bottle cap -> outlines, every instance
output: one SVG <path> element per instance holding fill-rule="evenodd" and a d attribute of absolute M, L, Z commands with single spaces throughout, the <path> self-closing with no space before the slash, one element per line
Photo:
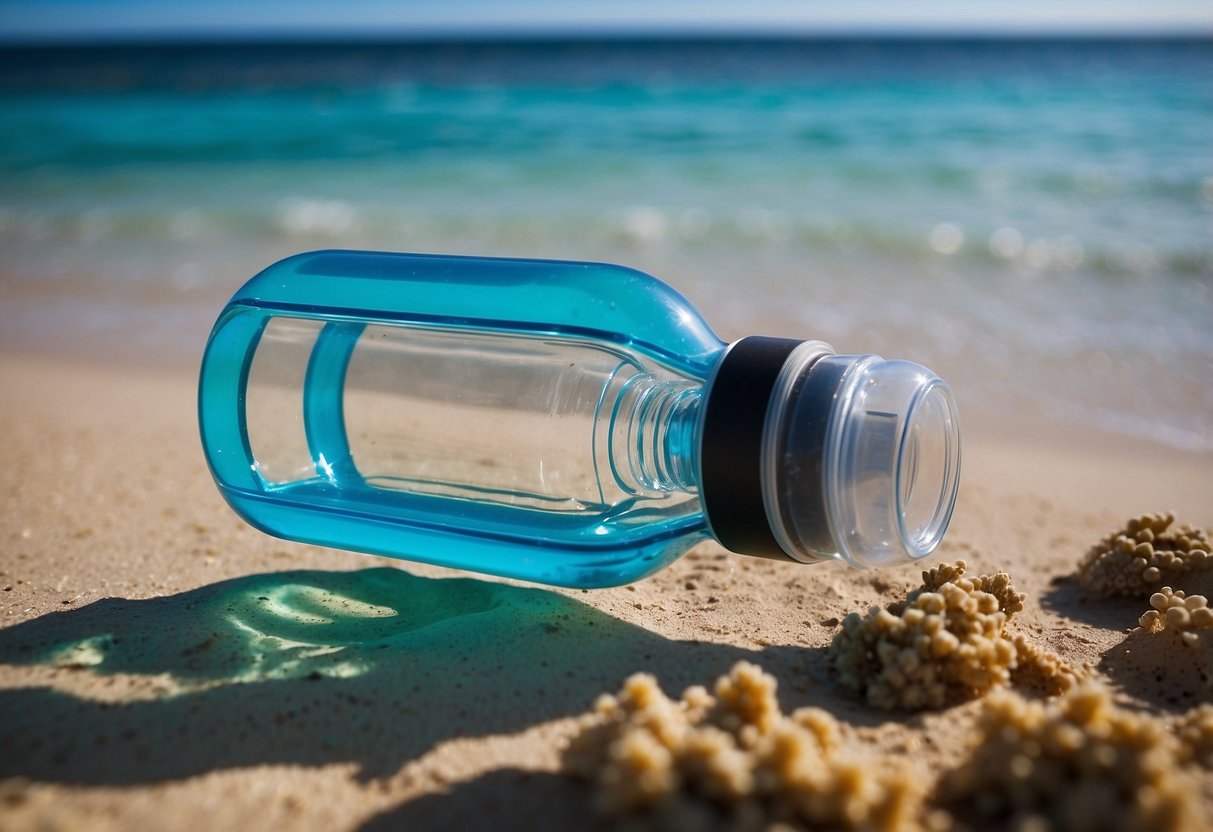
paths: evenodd
<path fill-rule="evenodd" d="M 764 502 L 773 534 L 783 550 L 798 560 L 838 557 L 859 567 L 894 565 L 925 557 L 938 546 L 950 521 L 959 485 L 960 443 L 957 409 L 948 384 L 929 370 L 909 361 L 885 360 L 876 355 L 854 356 L 822 355 L 819 349 L 799 348 L 803 360 L 793 353 L 772 393 L 764 435 L 763 480 Z"/>
<path fill-rule="evenodd" d="M 921 558 L 934 551 L 949 524 L 959 485 L 960 445 L 956 404 L 946 383 L 932 372 L 914 363 L 875 356 L 838 356 L 822 342 L 750 337 L 737 342 L 726 352 L 709 386 L 700 448 L 701 492 L 710 529 L 725 547 L 741 553 L 808 562 L 837 558 L 859 567 L 894 565 Z"/>

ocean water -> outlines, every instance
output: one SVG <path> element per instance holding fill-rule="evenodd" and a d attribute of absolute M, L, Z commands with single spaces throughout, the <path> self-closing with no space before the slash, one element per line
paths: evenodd
<path fill-rule="evenodd" d="M 0 50 L 0 348 L 115 356 L 185 365 L 196 360 L 217 309 L 241 282 L 271 260 L 304 249 L 334 247 L 609 260 L 642 268 L 670 282 L 698 305 L 726 339 L 756 333 L 822 338 L 843 352 L 875 352 L 924 362 L 953 383 L 966 423 L 981 432 L 1098 431 L 1206 454 L 1213 448 L 1213 39 L 1159 41 L 728 41 L 494 42 L 415 44 L 248 44 Z"/>

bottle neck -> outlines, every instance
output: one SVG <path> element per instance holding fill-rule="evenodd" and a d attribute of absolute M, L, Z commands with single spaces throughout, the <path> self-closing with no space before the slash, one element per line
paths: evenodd
<path fill-rule="evenodd" d="M 659 380 L 646 372 L 632 377 L 620 393 L 610 416 L 610 465 L 616 484 L 628 492 L 643 497 L 655 497 L 674 492 L 695 493 L 698 489 L 698 429 L 703 392 L 699 385 L 689 380 Z"/>

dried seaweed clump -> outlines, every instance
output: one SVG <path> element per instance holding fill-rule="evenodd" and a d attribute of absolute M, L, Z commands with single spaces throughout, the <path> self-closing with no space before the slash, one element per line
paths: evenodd
<path fill-rule="evenodd" d="M 959 561 L 923 573 L 924 586 L 910 593 L 905 601 L 885 609 L 875 608 L 866 616 L 851 612 L 829 648 L 829 659 L 843 686 L 862 695 L 874 707 L 915 709 L 936 708 L 978 696 L 994 687 L 1006 685 L 1017 662 L 1017 644 L 1003 635 L 1004 623 L 1023 606 L 1023 595 L 1014 591 L 1006 574 L 965 578 L 965 562 Z"/>
<path fill-rule="evenodd" d="M 1151 608 L 1139 618 L 1139 625 L 1148 632 L 1160 632 L 1168 628 L 1179 632 L 1187 643 L 1196 643 L 1200 630 L 1213 630 L 1213 609 L 1209 609 L 1207 597 L 1200 595 L 1186 595 L 1183 590 L 1174 590 L 1170 587 L 1164 587 L 1150 597 Z"/>
<path fill-rule="evenodd" d="M 566 770 L 595 784 L 595 808 L 602 814 L 645 828 L 757 830 L 782 825 L 792 829 L 835 830 L 919 830 L 924 786 L 920 775 L 887 761 L 873 762 L 842 750 L 842 727 L 825 711 L 808 707 L 785 717 L 777 704 L 775 679 L 750 663 L 740 662 L 716 683 L 714 696 L 701 687 L 691 687 L 677 701 L 667 698 L 651 675 L 637 674 L 628 679 L 618 696 L 603 695 L 563 755 Z"/>
<path fill-rule="evenodd" d="M 1188 712 L 1177 722 L 1175 729 L 1181 748 L 1181 760 L 1186 763 L 1195 763 L 1209 769 L 1213 769 L 1213 705 L 1205 704 Z"/>
<path fill-rule="evenodd" d="M 1144 515 L 1130 520 L 1124 528 L 1109 535 L 1090 549 L 1080 565 L 1076 576 L 1079 583 L 1092 592 L 1105 596 L 1147 597 L 1164 584 L 1192 589 L 1191 582 L 1213 576 L 1213 559 L 1210 555 L 1211 545 L 1208 534 L 1203 530 L 1185 524 L 1175 526 L 1172 513 Z"/>
<path fill-rule="evenodd" d="M 1195 780 L 1183 769 L 1184 751 L 1159 719 L 1115 708 L 1105 687 L 1088 682 L 1049 702 L 1030 701 L 1010 692 L 998 692 L 981 703 L 970 759 L 943 775 L 937 787 L 937 801 L 961 823 L 975 829 L 1090 830 L 1205 830 Z"/>

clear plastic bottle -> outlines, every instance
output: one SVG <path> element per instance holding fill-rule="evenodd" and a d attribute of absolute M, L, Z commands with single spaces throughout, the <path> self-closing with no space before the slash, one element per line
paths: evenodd
<path fill-rule="evenodd" d="M 740 553 L 804 562 L 839 559 L 858 567 L 895 564 L 925 556 L 937 546 L 950 519 L 959 480 L 959 433 L 955 405 L 947 385 L 924 367 L 874 356 L 837 356 L 822 342 L 753 337 L 725 345 L 686 300 L 660 281 L 634 270 L 606 264 L 322 250 L 288 258 L 261 272 L 236 293 L 216 322 L 202 363 L 199 404 L 202 443 L 215 480 L 230 505 L 251 524 L 278 537 L 569 587 L 597 587 L 624 584 L 654 572 L 709 536 Z"/>

